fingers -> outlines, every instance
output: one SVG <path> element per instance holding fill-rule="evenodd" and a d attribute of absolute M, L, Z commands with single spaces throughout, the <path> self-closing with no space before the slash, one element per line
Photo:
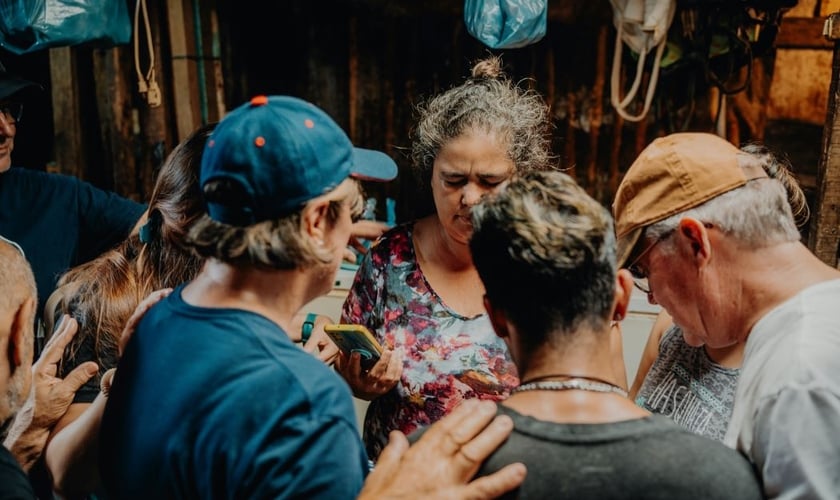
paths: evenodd
<path fill-rule="evenodd" d="M 172 288 L 166 288 L 153 292 L 140 303 L 126 323 L 125 327 L 120 337 L 119 346 L 119 353 L 121 355 L 140 321 L 147 311 L 154 305 L 172 292 Z"/>
<path fill-rule="evenodd" d="M 381 452 L 377 461 L 375 470 L 392 468 L 398 465 L 402 457 L 410 447 L 409 442 L 405 435 L 399 431 L 392 431 L 389 435 L 389 441 L 387 445 Z"/>
<path fill-rule="evenodd" d="M 369 371 L 365 372 L 361 365 L 361 357 L 359 353 L 354 352 L 348 356 L 345 352 L 340 353 L 336 361 L 336 366 L 339 372 L 353 389 L 354 395 L 363 399 L 370 400 L 382 395 L 391 390 L 399 382 L 402 372 L 402 364 L 401 355 L 391 350 L 385 349 L 377 362 Z"/>
<path fill-rule="evenodd" d="M 429 429 L 423 437 L 429 436 L 430 441 L 435 441 L 438 447 L 448 455 L 453 455 L 459 452 L 462 447 L 482 431 L 493 419 L 496 413 L 496 404 L 490 401 L 471 400 L 463 402 L 451 413 Z"/>
<path fill-rule="evenodd" d="M 464 500 L 480 500 L 496 498 L 512 490 L 521 485 L 525 478 L 527 473 L 525 465 L 521 463 L 515 463 L 506 466 L 493 474 L 479 478 L 469 483 L 461 492 L 460 498 Z"/>
<path fill-rule="evenodd" d="M 367 373 L 365 378 L 378 380 L 384 377 L 388 371 L 389 364 L 393 355 L 393 350 L 386 350 L 381 355 L 379 360 L 375 363 Z M 359 360 L 358 372 L 361 373 L 361 361 L 359 353 L 353 353 L 352 356 Z"/>
<path fill-rule="evenodd" d="M 93 377 L 98 371 L 98 367 L 95 362 L 89 361 L 78 366 L 65 377 L 62 383 L 69 392 L 74 393 Z"/>
<path fill-rule="evenodd" d="M 318 343 L 318 358 L 325 363 L 329 365 L 334 363 L 339 353 L 339 348 L 330 342 L 325 342 L 323 341 Z"/>
<path fill-rule="evenodd" d="M 390 382 L 392 387 L 400 380 L 403 367 L 401 352 L 392 351 L 394 353 L 389 361 L 385 376 L 383 378 L 385 382 Z"/>
<path fill-rule="evenodd" d="M 343 256 L 342 259 L 343 261 L 348 263 L 355 264 L 357 259 L 356 254 L 349 248 L 345 248 L 343 252 Z"/>
<path fill-rule="evenodd" d="M 467 471 L 471 466 L 476 468 L 506 440 L 513 430 L 514 426 L 512 419 L 505 415 L 497 415 L 479 434 L 473 437 L 467 442 L 462 445 L 457 455 Z M 456 436 L 461 440 L 465 436 Z"/>
<path fill-rule="evenodd" d="M 57 365 L 60 361 L 67 345 L 74 337 L 78 331 L 78 324 L 75 319 L 67 315 L 63 315 L 61 321 L 54 334 L 44 348 L 38 360 L 33 366 L 33 373 L 40 372 L 52 377 L 57 373 Z"/>
<path fill-rule="evenodd" d="M 389 391 L 399 382 L 402 371 L 402 363 L 400 354 L 392 350 L 386 349 L 382 354 L 378 362 L 366 373 L 361 374 L 361 382 L 365 387 L 366 391 L 375 395 L 380 395 Z M 353 353 L 359 360 L 358 368 L 361 370 L 361 362 L 358 353 Z"/>
<path fill-rule="evenodd" d="M 60 359 L 65 347 L 74 337 L 78 330 L 78 324 L 76 320 L 65 313 L 61 318 L 60 322 L 55 332 L 45 346 L 40 357 L 47 357 L 56 362 Z"/>
<path fill-rule="evenodd" d="M 408 439 L 399 431 L 392 431 L 389 436 L 389 443 L 380 454 L 376 466 L 365 480 L 363 489 L 357 498 L 361 500 L 388 498 L 405 498 L 406 481 L 399 480 L 408 472 L 414 478 L 417 472 L 413 469 L 408 470 L 404 467 L 401 468 L 402 459 L 409 447 Z M 409 492 L 413 489 L 408 484 Z"/>

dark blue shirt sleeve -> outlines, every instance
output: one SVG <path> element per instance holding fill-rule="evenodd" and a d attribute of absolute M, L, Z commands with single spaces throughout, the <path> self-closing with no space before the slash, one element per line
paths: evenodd
<path fill-rule="evenodd" d="M 77 200 L 80 223 L 80 243 L 77 258 L 77 263 L 85 262 L 96 257 L 105 251 L 111 249 L 127 237 L 145 210 L 145 206 L 111 192 L 104 191 L 87 183 L 79 181 Z"/>

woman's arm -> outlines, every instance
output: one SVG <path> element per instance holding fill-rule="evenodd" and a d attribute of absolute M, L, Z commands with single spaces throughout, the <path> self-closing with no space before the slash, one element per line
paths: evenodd
<path fill-rule="evenodd" d="M 644 381 L 649 370 L 658 356 L 660 342 L 663 334 L 673 323 L 672 319 L 663 308 L 659 314 L 652 328 L 640 361 L 633 384 L 630 390 L 629 397 L 634 400 Z"/>
<path fill-rule="evenodd" d="M 87 494 L 95 490 L 100 483 L 98 467 L 98 438 L 100 425 L 107 399 L 101 392 L 91 404 L 72 406 L 84 406 L 81 412 L 77 413 L 75 418 L 54 434 L 47 447 L 45 457 L 47 466 L 53 478 L 53 489 L 63 497 L 72 497 Z"/>

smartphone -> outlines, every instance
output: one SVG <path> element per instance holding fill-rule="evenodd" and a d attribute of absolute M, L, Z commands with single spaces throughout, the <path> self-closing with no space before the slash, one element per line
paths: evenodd
<path fill-rule="evenodd" d="M 383 349 L 372 334 L 365 326 L 357 324 L 329 324 L 324 326 L 324 330 L 330 337 L 340 350 L 348 356 L 354 352 L 359 352 L 361 359 L 361 365 L 363 369 L 368 370 L 376 364 L 380 357 Z"/>

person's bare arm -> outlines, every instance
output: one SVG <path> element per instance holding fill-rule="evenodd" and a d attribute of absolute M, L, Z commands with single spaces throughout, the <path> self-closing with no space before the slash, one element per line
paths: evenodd
<path fill-rule="evenodd" d="M 659 314 L 653 326 L 652 327 L 639 364 L 634 381 L 629 393 L 629 398 L 634 399 L 641 388 L 648 372 L 659 354 L 659 346 L 663 334 L 673 323 L 672 319 L 663 308 Z"/>
<path fill-rule="evenodd" d="M 474 500 L 495 498 L 519 486 L 525 479 L 526 469 L 523 463 L 510 464 L 495 473 L 471 481 L 485 459 L 505 441 L 513 429 L 513 422 L 508 416 L 496 416 L 496 405 L 488 401 L 468 400 L 461 404 L 451 413 L 430 427 L 411 448 L 405 436 L 398 431 L 391 432 L 388 446 L 384 449 L 373 471 L 366 480 L 358 500 L 387 499 L 462 499 Z"/>
<path fill-rule="evenodd" d="M 616 384 L 627 391 L 627 375 L 623 352 L 623 335 L 620 322 L 613 321 L 610 328 L 610 340 L 612 356 L 612 368 L 614 375 Z"/>
<path fill-rule="evenodd" d="M 351 237 L 348 243 L 348 247 L 344 254 L 344 260 L 352 263 L 356 263 L 356 256 L 352 250 L 356 250 L 361 254 L 367 253 L 367 248 L 361 240 L 373 241 L 380 237 L 389 227 L 387 224 L 378 221 L 364 220 L 359 220 L 354 223 L 351 229 Z"/>
<path fill-rule="evenodd" d="M 45 454 L 46 464 L 53 479 L 53 488 L 60 496 L 69 497 L 86 494 L 95 490 L 100 482 L 98 466 L 98 438 L 101 421 L 107 399 L 101 392 L 81 415 L 54 436 L 51 440 Z"/>

